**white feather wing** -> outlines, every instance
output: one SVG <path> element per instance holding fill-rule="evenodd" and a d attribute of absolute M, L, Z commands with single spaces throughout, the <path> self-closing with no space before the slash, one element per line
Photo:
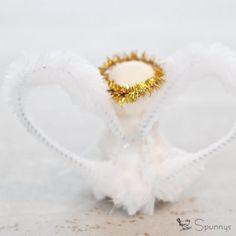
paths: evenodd
<path fill-rule="evenodd" d="M 47 136 L 47 134 L 38 127 L 27 112 L 26 105 L 27 96 L 33 87 L 48 85 L 59 85 L 67 92 L 70 97 L 72 102 L 81 110 L 85 111 L 93 115 L 101 118 L 100 120 L 104 122 L 105 127 L 111 129 L 114 134 L 120 138 L 124 138 L 123 130 L 112 106 L 111 102 L 111 98 L 107 92 L 106 84 L 99 74 L 98 69 L 91 65 L 85 60 L 74 54 L 66 52 L 52 52 L 52 53 L 37 55 L 26 56 L 11 64 L 3 84 L 3 94 L 8 103 L 12 108 L 28 131 L 49 147 L 53 149 L 68 159 L 76 161 L 80 159 L 77 155 L 71 152 L 55 142 Z"/>
<path fill-rule="evenodd" d="M 154 95 L 153 103 L 146 114 L 140 126 L 139 135 L 144 137 L 151 130 L 154 123 L 159 120 L 163 109 L 165 109 L 169 104 L 173 103 L 176 98 L 192 84 L 197 80 L 204 77 L 209 76 L 220 80 L 225 87 L 236 97 L 236 58 L 233 52 L 229 49 L 218 44 L 209 46 L 207 45 L 202 45 L 192 46 L 178 52 L 173 56 L 162 62 L 166 72 L 166 85 L 158 93 Z M 190 185 L 196 177 L 200 175 L 204 169 L 206 161 L 216 152 L 220 151 L 223 148 L 236 137 L 236 125 L 234 125 L 230 131 L 221 139 L 205 148 L 195 153 L 189 153 L 177 148 L 173 147 L 170 153 L 171 158 L 162 164 L 162 172 L 157 174 L 154 181 L 155 188 L 155 194 L 158 199 L 168 201 L 172 201 L 176 200 L 186 187 Z"/>

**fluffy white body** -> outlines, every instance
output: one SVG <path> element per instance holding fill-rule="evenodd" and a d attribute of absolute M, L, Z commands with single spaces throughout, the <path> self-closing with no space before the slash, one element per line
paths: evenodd
<path fill-rule="evenodd" d="M 189 153 L 176 147 L 169 145 L 167 141 L 162 138 L 158 131 L 158 122 L 163 108 L 167 107 L 182 91 L 188 89 L 188 85 L 192 83 L 197 79 L 210 75 L 221 81 L 229 91 L 236 95 L 236 58 L 233 52 L 221 45 L 199 45 L 187 48 L 161 62 L 166 72 L 166 83 L 161 89 L 150 96 L 145 97 L 132 104 L 128 104 L 122 107 L 115 103 L 107 92 L 107 88 L 97 69 L 79 57 L 69 53 L 52 53 L 29 58 L 25 58 L 13 63 L 6 77 L 3 89 L 5 97 L 27 130 L 49 147 L 66 159 L 77 165 L 80 172 L 88 181 L 89 186 L 97 199 L 111 198 L 115 206 L 124 208 L 130 216 L 140 211 L 148 214 L 153 214 L 155 200 L 175 201 L 178 197 L 192 182 L 201 172 L 204 168 L 205 163 L 212 154 L 220 150 L 236 137 L 236 125 L 220 140 L 206 148 L 195 153 Z M 26 108 L 26 99 L 29 92 L 35 86 L 49 85 L 50 84 L 59 84 L 69 95 L 72 101 L 78 108 L 101 118 L 107 128 L 96 145 L 102 154 L 102 160 L 98 158 L 86 159 L 66 149 L 49 138 L 32 120 Z M 111 72 L 110 76 L 120 84 L 125 83 L 130 85 L 144 80 L 152 74 L 152 69 L 145 64 L 134 62 L 116 66 Z"/>

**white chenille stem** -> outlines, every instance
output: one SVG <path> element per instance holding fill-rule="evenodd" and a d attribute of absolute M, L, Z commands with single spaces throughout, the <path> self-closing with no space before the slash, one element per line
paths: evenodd
<path fill-rule="evenodd" d="M 25 107 L 24 102 L 26 98 L 22 96 L 20 90 L 17 98 L 16 111 L 15 109 L 16 114 L 29 133 L 30 133 L 35 137 L 49 148 L 69 160 L 75 164 L 81 163 L 78 161 L 78 157 L 76 154 L 72 153 L 53 141 L 39 128 L 35 125 L 31 118 L 29 118 L 24 108 Z"/>
<path fill-rule="evenodd" d="M 85 91 L 82 89 L 81 93 L 77 92 L 78 82 L 80 86 L 88 86 L 84 83 L 93 83 L 94 76 L 98 83 L 97 87 L 101 86 L 103 85 L 99 82 L 103 80 L 97 80 L 96 73 L 93 73 L 93 68 L 82 61 L 82 62 L 72 56 L 57 55 L 54 59 L 53 54 L 43 58 L 37 57 L 35 61 L 34 59 L 28 60 L 22 60 L 22 62 L 16 62 L 7 75 L 3 85 L 3 92 L 7 101 L 22 123 L 31 134 L 48 147 L 53 150 L 65 159 L 77 165 L 82 170 L 82 174 L 97 176 L 97 172 L 104 163 L 100 161 L 92 161 L 82 158 L 76 154 L 68 150 L 61 145 L 53 141 L 36 125 L 27 113 L 25 108 L 27 96 L 30 90 L 36 87 L 49 84 L 57 84 L 62 86 L 64 85 L 68 87 L 65 89 L 74 101 L 80 103 L 76 105 L 81 107 L 90 108 L 95 105 L 99 109 L 100 100 L 94 100 L 94 104 L 91 104 L 90 100 L 86 99 L 83 97 L 77 97 Z M 109 108 L 103 114 L 107 119 L 108 124 L 115 126 L 116 122 L 113 118 L 112 114 L 109 113 Z M 87 94 L 83 94 L 89 96 L 90 93 L 97 92 L 89 90 Z M 75 74 L 67 73 L 67 69 Z M 119 133 L 120 130 L 117 128 L 116 132 Z M 42 75 L 45 71 L 49 73 Z M 89 88 L 93 89 L 93 87 L 88 85 Z M 103 91 L 100 87 L 99 91 Z M 103 93 L 99 98 L 102 98 Z M 73 82 L 71 85 L 69 81 Z"/>
<path fill-rule="evenodd" d="M 91 161 L 84 159 L 80 157 L 76 154 L 70 151 L 54 141 L 49 137 L 36 125 L 34 123 L 31 118 L 27 115 L 27 113 L 25 109 L 25 103 L 26 97 L 22 95 L 21 91 L 20 89 L 17 98 L 17 102 L 15 112 L 21 122 L 25 127 L 29 133 L 30 133 L 37 139 L 46 146 L 53 151 L 58 154 L 66 160 L 70 161 L 73 165 L 74 164 L 82 170 L 83 170 L 82 175 L 88 176 L 98 178 L 97 172 L 99 169 L 99 165 L 103 164 L 102 163 L 102 162 L 95 161 Z M 20 85 L 19 88 L 21 87 Z"/>
<path fill-rule="evenodd" d="M 164 68 L 166 72 L 166 84 L 160 90 L 157 95 L 154 95 L 153 103 L 150 107 L 148 112 L 145 115 L 139 130 L 140 137 L 146 136 L 151 129 L 154 123 L 158 120 L 163 109 L 173 102 L 183 91 L 188 89 L 189 85 L 193 83 L 197 80 L 204 77 L 211 76 L 217 80 L 219 80 L 236 98 L 236 58 L 233 51 L 219 44 L 215 44 L 211 45 L 197 45 L 190 47 L 178 52 L 163 63 Z M 236 128 L 235 124 L 228 133 L 222 138 L 216 142 L 210 145 L 206 148 L 195 153 L 195 158 L 205 158 L 210 156 L 210 155 L 219 151 L 233 140 L 236 135 Z"/>
<path fill-rule="evenodd" d="M 229 144 L 234 140 L 235 140 L 236 136 L 236 125 L 235 123 L 232 129 L 222 138 L 218 141 L 210 145 L 206 148 L 195 153 L 194 154 L 195 158 L 198 159 L 202 159 L 207 157 L 222 150 L 225 146 Z"/>

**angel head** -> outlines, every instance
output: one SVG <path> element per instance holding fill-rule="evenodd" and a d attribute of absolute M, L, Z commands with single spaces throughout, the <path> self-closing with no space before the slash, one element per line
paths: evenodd
<path fill-rule="evenodd" d="M 104 78 L 107 83 L 108 87 L 108 91 L 111 95 L 114 101 L 115 101 L 120 105 L 128 104 L 132 103 L 133 104 L 148 95 L 150 95 L 156 90 L 160 89 L 164 82 L 164 72 L 163 68 L 154 61 L 154 59 L 148 58 L 144 52 L 140 57 L 137 53 L 133 52 L 122 56 L 117 55 L 112 58 L 108 58 L 106 62 L 99 68 L 101 74 Z M 135 107 L 140 107 L 144 108 L 139 104 Z"/>

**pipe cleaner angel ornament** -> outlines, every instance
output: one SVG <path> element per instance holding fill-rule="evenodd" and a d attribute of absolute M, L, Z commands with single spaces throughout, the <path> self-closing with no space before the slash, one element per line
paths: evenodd
<path fill-rule="evenodd" d="M 98 69 L 76 55 L 65 53 L 53 53 L 32 58 L 27 58 L 14 62 L 6 77 L 4 88 L 5 96 L 22 123 L 30 133 L 61 156 L 77 165 L 79 172 L 89 180 L 90 189 L 98 200 L 108 197 L 113 201 L 115 206 L 124 208 L 130 216 L 139 212 L 153 214 L 155 200 L 175 201 L 178 197 L 204 169 L 205 162 L 216 152 L 220 150 L 236 136 L 236 125 L 226 135 L 216 142 L 203 149 L 193 153 L 171 146 L 159 133 L 158 125 L 163 109 L 176 99 L 183 91 L 188 89 L 189 85 L 200 78 L 211 75 L 219 80 L 236 96 L 236 58 L 230 50 L 220 45 L 206 46 L 200 45 L 189 47 L 158 63 L 144 54 L 140 55 L 133 53 L 123 56 L 116 56 L 109 59 Z M 106 129 L 96 145 L 102 154 L 102 158 L 86 159 L 74 153 L 55 142 L 33 122 L 32 118 L 26 108 L 26 100 L 30 91 L 35 87 L 51 84 L 60 85 L 69 95 L 73 103 L 80 109 L 100 118 L 104 122 Z"/>

